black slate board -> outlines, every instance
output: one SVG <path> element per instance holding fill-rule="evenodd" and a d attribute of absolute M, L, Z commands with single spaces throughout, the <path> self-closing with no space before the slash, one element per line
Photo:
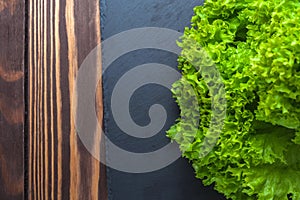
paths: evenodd
<path fill-rule="evenodd" d="M 138 139 L 125 134 L 117 125 L 113 119 L 110 105 L 112 92 L 116 83 L 121 77 L 125 73 L 136 66 L 147 63 L 159 63 L 168 65 L 177 70 L 177 55 L 165 51 L 150 49 L 143 49 L 126 54 L 118 59 L 107 69 L 103 75 L 104 105 L 104 125 L 106 134 L 113 143 L 124 149 L 134 152 L 149 152 L 160 148 L 169 143 L 169 139 L 165 137 L 165 133 L 179 116 L 179 111 L 170 91 L 165 88 L 155 84 L 150 84 L 142 87 L 137 90 L 132 97 L 129 106 L 132 118 L 136 123 L 142 126 L 149 123 L 148 111 L 150 106 L 154 104 L 162 104 L 167 111 L 168 115 L 167 121 L 163 129 L 156 135 L 150 138 L 144 139 Z M 107 167 L 107 178 L 108 196 L 109 200 L 182 200 L 186 199 L 191 200 L 220 200 L 224 198 L 210 187 L 204 187 L 201 182 L 194 177 L 193 169 L 186 159 L 181 158 L 170 165 L 160 170 L 148 173 L 126 173 Z M 120 32 L 140 27 L 161 27 L 183 32 L 184 27 L 189 25 L 194 6 L 204 3 L 198 0 L 191 0 L 189 1 L 179 0 L 101 0 L 101 11 L 102 41 Z M 110 148 L 107 147 L 106 155 L 108 160 L 110 156 Z"/>

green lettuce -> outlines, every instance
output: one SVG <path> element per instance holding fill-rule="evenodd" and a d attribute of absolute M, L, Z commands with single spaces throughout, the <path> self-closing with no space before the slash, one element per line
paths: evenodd
<path fill-rule="evenodd" d="M 299 200 L 300 196 L 300 2 L 291 0 L 207 0 L 204 5 L 195 7 L 191 23 L 191 28 L 186 28 L 182 40 L 177 44 L 183 49 L 179 60 L 179 68 L 182 72 L 182 78 L 173 85 L 172 91 L 181 109 L 181 117 L 177 122 L 167 133 L 168 137 L 179 143 L 183 156 L 191 161 L 195 170 L 196 177 L 201 179 L 205 185 L 213 184 L 215 189 L 230 199 L 236 200 L 282 200 L 286 199 Z M 203 52 L 207 53 L 213 64 L 203 57 Z M 191 100 L 191 96 L 195 96 L 196 102 Z M 215 67 L 218 72 L 211 70 Z"/>

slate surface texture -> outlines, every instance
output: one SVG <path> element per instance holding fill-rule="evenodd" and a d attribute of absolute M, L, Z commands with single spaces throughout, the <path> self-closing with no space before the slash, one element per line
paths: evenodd
<path fill-rule="evenodd" d="M 110 104 L 113 89 L 120 78 L 127 72 L 137 66 L 147 63 L 158 63 L 168 65 L 177 70 L 177 55 L 160 50 L 150 49 L 143 49 L 126 54 L 122 56 L 109 66 L 103 75 L 104 105 L 105 112 L 104 119 L 105 130 L 108 137 L 115 144 L 124 149 L 137 153 L 154 151 L 169 143 L 169 139 L 165 137 L 165 133 L 179 116 L 179 110 L 169 90 L 156 84 L 151 84 L 143 86 L 136 91 L 131 98 L 129 106 L 132 118 L 138 125 L 143 126 L 147 125 L 150 121 L 148 114 L 149 107 L 154 104 L 162 104 L 168 113 L 167 121 L 163 129 L 155 136 L 145 139 L 139 139 L 128 135 L 119 128 L 113 118 Z M 108 198 L 110 200 L 220 200 L 224 198 L 210 187 L 204 187 L 201 182 L 194 177 L 194 172 L 187 160 L 181 158 L 170 165 L 160 170 L 148 173 L 126 173 L 107 167 L 107 176 Z M 102 40 L 105 40 L 114 35 L 127 30 L 140 27 L 161 27 L 183 32 L 185 26 L 189 26 L 193 10 L 196 5 L 200 5 L 204 2 L 197 0 L 191 0 L 187 1 L 179 0 L 147 0 L 143 1 L 139 0 L 101 0 L 101 12 Z M 107 159 L 110 159 L 110 148 L 109 145 L 106 149 Z"/>

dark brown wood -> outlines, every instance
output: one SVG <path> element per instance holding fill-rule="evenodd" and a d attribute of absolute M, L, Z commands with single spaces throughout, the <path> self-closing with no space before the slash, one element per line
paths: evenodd
<path fill-rule="evenodd" d="M 0 0 L 0 200 L 10 199 L 23 200 L 24 192 L 24 152 L 24 131 L 23 127 L 24 123 L 24 47 L 24 35 L 25 31 L 24 26 L 25 23 L 24 0 Z"/>
<path fill-rule="evenodd" d="M 28 103 L 29 113 L 29 190 L 28 199 L 33 199 L 92 200 L 107 199 L 105 184 L 105 168 L 89 154 L 77 136 L 74 123 L 75 102 L 73 98 L 76 73 L 80 65 L 91 50 L 100 43 L 100 13 L 99 0 L 29 0 L 29 44 L 28 48 L 29 56 L 29 84 L 28 89 L 29 99 Z M 101 84 L 96 95 L 99 121 L 102 121 L 102 93 Z"/>

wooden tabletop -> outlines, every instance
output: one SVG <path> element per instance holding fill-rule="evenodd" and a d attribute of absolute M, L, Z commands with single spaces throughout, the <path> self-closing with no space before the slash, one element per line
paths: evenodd
<path fill-rule="evenodd" d="M 64 199 L 80 200 L 101 199 L 106 199 L 105 168 L 87 152 L 85 148 L 77 137 L 74 122 L 74 115 L 76 104 L 73 98 L 74 92 L 75 77 L 80 65 L 89 52 L 100 43 L 101 38 L 100 31 L 100 8 L 98 0 L 33 0 L 29 1 L 19 0 L 0 0 L 0 151 L 0 199 Z M 102 121 L 102 92 L 101 82 L 96 95 L 99 121 Z"/>

